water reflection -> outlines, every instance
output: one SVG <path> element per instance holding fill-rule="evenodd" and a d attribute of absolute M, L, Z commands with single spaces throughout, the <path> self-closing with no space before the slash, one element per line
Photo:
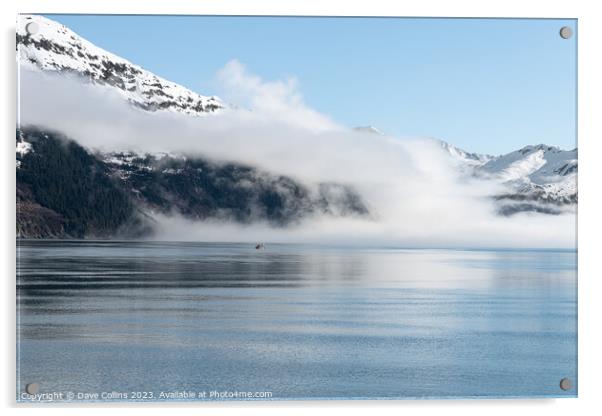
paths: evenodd
<path fill-rule="evenodd" d="M 559 392 L 558 382 L 563 376 L 576 380 L 576 253 L 568 251 L 512 251 L 341 249 L 274 244 L 261 251 L 242 244 L 28 241 L 19 243 L 18 284 L 19 332 L 19 378 L 24 384 L 36 378 L 47 390 L 116 389 L 238 389 L 271 390 L 276 398 L 452 396 L 572 395 L 577 391 Z"/>

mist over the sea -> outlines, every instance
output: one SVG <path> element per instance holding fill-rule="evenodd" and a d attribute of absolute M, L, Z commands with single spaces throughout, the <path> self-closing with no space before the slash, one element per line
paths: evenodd
<path fill-rule="evenodd" d="M 178 215 L 153 215 L 158 224 L 156 239 L 171 240 L 294 242 L 354 245 L 385 245 L 423 247 L 545 247 L 575 248 L 576 214 L 553 215 L 522 213 L 508 217 L 498 216 L 492 196 L 500 191 L 500 185 L 463 174 L 454 161 L 436 141 L 428 138 L 393 137 L 352 130 L 305 104 L 296 79 L 266 81 L 249 73 L 241 63 L 232 60 L 217 75 L 225 101 L 240 107 L 197 118 L 168 112 L 147 112 L 131 106 L 115 90 L 67 76 L 20 69 L 19 122 L 21 126 L 36 125 L 61 132 L 86 147 L 103 151 L 128 150 L 143 152 L 168 152 L 202 156 L 217 161 L 230 161 L 258 167 L 265 171 L 290 176 L 310 187 L 329 181 L 352 186 L 362 197 L 372 214 L 367 218 L 338 218 L 315 216 L 289 227 L 280 228 L 261 223 L 247 225 L 225 222 L 188 220 Z"/>

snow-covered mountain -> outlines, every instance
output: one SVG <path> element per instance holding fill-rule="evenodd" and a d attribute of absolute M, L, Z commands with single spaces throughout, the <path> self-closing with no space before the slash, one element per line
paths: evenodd
<path fill-rule="evenodd" d="M 385 135 L 382 131 L 371 125 L 367 125 L 369 126 L 358 126 L 353 128 L 353 130 L 360 132 L 381 135 Z"/>
<path fill-rule="evenodd" d="M 438 141 L 441 146 L 457 164 L 463 173 L 493 181 L 503 185 L 506 191 L 493 197 L 500 203 L 500 213 L 508 215 L 524 211 L 533 211 L 553 214 L 557 214 L 569 209 L 573 209 L 577 201 L 577 172 L 578 168 L 577 149 L 566 151 L 557 147 L 543 144 L 526 146 L 518 150 L 497 157 L 493 156 L 467 152 L 443 141 Z"/>
<path fill-rule="evenodd" d="M 512 213 L 514 209 L 527 207 L 526 203 L 535 204 L 532 209 L 553 213 L 577 203 L 577 187 L 578 153 L 577 148 L 566 151 L 554 146 L 541 144 L 525 146 L 521 149 L 492 159 L 475 169 L 475 174 L 501 182 L 507 185 L 509 189 L 508 194 L 498 195 L 498 200 L 507 202 L 507 212 Z"/>
<path fill-rule="evenodd" d="M 507 182 L 521 180 L 527 178 L 534 184 L 543 185 L 570 177 L 577 172 L 577 148 L 566 152 L 555 146 L 550 146 L 543 144 L 526 146 L 521 149 L 492 159 L 482 166 L 480 170 L 484 173 L 488 173 L 499 179 Z"/>
<path fill-rule="evenodd" d="M 443 149 L 448 152 L 453 159 L 461 163 L 471 166 L 479 166 L 492 160 L 494 156 L 483 154 L 475 153 L 471 153 L 461 149 L 446 142 L 445 141 L 437 140 Z"/>
<path fill-rule="evenodd" d="M 203 116 L 224 110 L 237 111 L 217 98 L 200 95 L 184 87 L 164 79 L 130 62 L 92 44 L 61 24 L 37 15 L 21 15 L 17 25 L 17 60 L 20 67 L 38 71 L 45 71 L 79 75 L 90 82 L 114 89 L 136 107 L 148 111 L 170 111 L 192 116 Z M 433 139 L 446 152 L 462 174 L 486 179 L 501 185 L 503 191 L 491 196 L 498 202 L 499 214 L 510 215 L 519 212 L 536 212 L 556 214 L 569 210 L 574 210 L 577 202 L 577 149 L 565 151 L 556 147 L 544 145 L 527 146 L 507 154 L 496 156 L 468 152 L 443 141 Z M 132 175 L 146 177 L 149 171 L 155 176 L 159 160 L 169 160 L 172 165 L 159 172 L 163 181 L 175 175 L 183 181 L 195 176 L 181 166 L 192 163 L 178 157 L 136 156 L 136 164 L 131 154 L 106 154 L 95 156 L 106 171 L 122 180 L 126 180 Z M 328 210 L 337 215 L 351 207 L 350 212 L 365 214 L 360 207 L 361 198 L 350 190 L 342 191 L 334 185 L 322 186 L 320 195 L 300 199 L 314 210 Z M 29 141 L 19 132 L 16 144 L 17 168 L 22 170 L 22 161 L 37 151 Z M 384 134 L 374 126 L 364 126 L 353 129 L 358 132 L 379 135 Z M 26 26 L 35 22 L 38 30 L 32 34 L 28 33 Z M 174 190 L 165 188 L 152 195 L 151 201 L 161 193 L 168 194 Z M 299 202 L 294 198 L 285 198 L 279 194 L 277 198 Z M 281 186 L 277 181 L 272 181 L 270 186 Z M 259 185 L 269 188 L 264 182 Z M 132 193 L 140 190 L 133 187 Z"/>
<path fill-rule="evenodd" d="M 24 68 L 77 74 L 92 82 L 113 87 L 130 102 L 136 106 L 149 111 L 170 111 L 193 115 L 204 115 L 218 111 L 227 107 L 219 98 L 203 96 L 173 82 L 164 79 L 122 58 L 100 48 L 78 35 L 65 26 L 54 21 L 38 15 L 20 15 L 17 24 L 17 32 L 16 39 L 18 64 Z M 26 28 L 29 23 L 37 24 L 37 33 L 29 34 Z"/>

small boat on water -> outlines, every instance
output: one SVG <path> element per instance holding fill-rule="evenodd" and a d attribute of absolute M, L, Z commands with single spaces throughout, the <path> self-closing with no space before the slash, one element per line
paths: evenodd
<path fill-rule="evenodd" d="M 256 250 L 265 249 L 265 247 L 264 243 L 257 243 L 255 247 Z"/>

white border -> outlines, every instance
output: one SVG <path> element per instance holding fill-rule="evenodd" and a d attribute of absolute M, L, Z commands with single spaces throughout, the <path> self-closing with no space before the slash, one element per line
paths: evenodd
<path fill-rule="evenodd" d="M 203 403 L 174 406 L 170 404 L 112 406 L 110 412 L 116 414 L 131 414 L 134 409 L 146 415 L 163 415 L 172 407 L 185 414 L 210 413 L 214 415 L 229 415 L 241 413 L 252 415 L 306 415 L 309 411 L 319 416 L 339 410 L 351 415 L 363 415 L 368 412 L 397 415 L 401 412 L 426 413 L 506 415 L 510 413 L 527 411 L 533 415 L 589 414 L 600 407 L 600 352 L 602 348 L 600 331 L 602 276 L 599 259 L 600 217 L 602 213 L 600 179 L 602 148 L 600 75 L 602 68 L 599 49 L 602 38 L 602 16 L 595 6 L 596 1 L 543 1 L 509 0 L 502 1 L 428 0 L 401 3 L 381 0 L 358 1 L 292 0 L 287 1 L 249 0 L 196 1 L 190 0 L 166 0 L 153 2 L 138 0 L 95 0 L 83 1 L 5 0 L 0 2 L 2 26 L 2 84 L 3 98 L 0 102 L 3 133 L 1 173 L 4 197 L 1 204 L 3 284 L 2 361 L 1 391 L 3 408 L 8 406 L 10 415 L 15 410 L 15 290 L 14 286 L 15 264 L 15 196 L 14 143 L 16 87 L 15 83 L 14 46 L 15 15 L 20 12 L 151 14 L 323 15 L 374 16 L 523 17 L 579 18 L 579 288 L 579 399 L 510 400 L 408 401 L 289 402 Z M 81 414 L 82 410 L 72 406 L 65 407 L 49 406 L 38 409 L 20 405 L 25 415 L 41 409 L 46 414 Z M 86 407 L 85 413 L 106 414 L 108 406 L 95 405 Z"/>

